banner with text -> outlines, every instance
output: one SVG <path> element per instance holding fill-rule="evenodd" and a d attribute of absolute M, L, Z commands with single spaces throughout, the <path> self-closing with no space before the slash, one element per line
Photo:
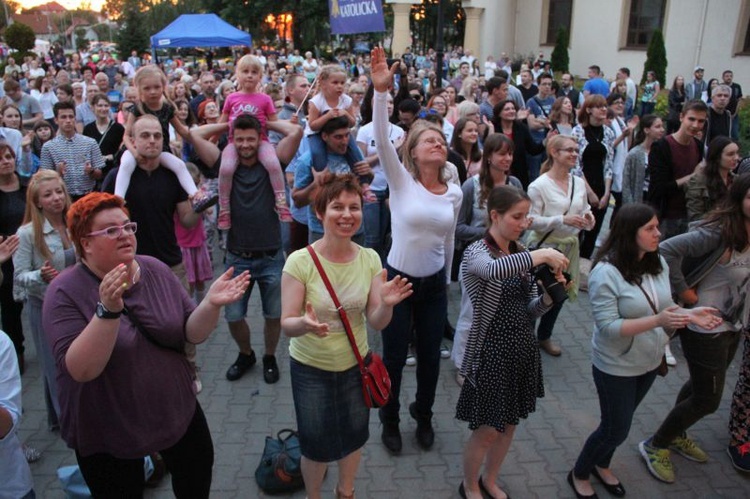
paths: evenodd
<path fill-rule="evenodd" d="M 385 31 L 385 26 L 381 0 L 328 0 L 329 6 L 331 30 L 332 34 L 350 34 Z"/>

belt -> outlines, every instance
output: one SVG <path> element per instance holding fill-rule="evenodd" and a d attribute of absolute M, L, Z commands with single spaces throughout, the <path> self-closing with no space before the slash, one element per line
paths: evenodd
<path fill-rule="evenodd" d="M 236 252 L 230 251 L 230 253 L 245 259 L 263 259 L 263 258 L 275 256 L 279 249 L 275 249 L 273 250 L 260 251 L 240 252 Z"/>

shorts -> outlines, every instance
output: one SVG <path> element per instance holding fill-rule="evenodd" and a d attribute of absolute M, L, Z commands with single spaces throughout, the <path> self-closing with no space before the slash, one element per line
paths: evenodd
<path fill-rule="evenodd" d="M 341 372 L 325 371 L 290 359 L 290 371 L 292 391 L 302 456 L 317 462 L 330 462 L 339 460 L 363 447 L 369 438 L 369 424 L 370 410 L 365 404 L 361 382 L 361 376 L 358 365 Z"/>
<path fill-rule="evenodd" d="M 281 279 L 284 262 L 283 252 L 280 248 L 275 253 L 259 258 L 244 258 L 231 252 L 227 251 L 225 258 L 225 268 L 234 267 L 234 277 L 246 270 L 250 272 L 251 277 L 250 284 L 242 297 L 237 301 L 225 306 L 225 319 L 229 322 L 236 322 L 245 319 L 248 304 L 254 284 L 259 283 L 263 315 L 265 319 L 279 319 L 281 315 Z"/>

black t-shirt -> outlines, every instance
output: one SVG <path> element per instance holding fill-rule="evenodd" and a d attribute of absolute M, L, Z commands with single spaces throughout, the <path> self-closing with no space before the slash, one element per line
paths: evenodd
<path fill-rule="evenodd" d="M 605 190 L 604 173 L 604 165 L 606 158 L 607 152 L 606 148 L 602 142 L 604 138 L 604 131 L 602 126 L 588 126 L 584 128 L 585 134 L 588 144 L 584 151 L 581 159 L 583 172 L 589 185 L 599 197 L 603 195 Z"/>
<path fill-rule="evenodd" d="M 5 192 L 0 189 L 0 233 L 4 238 L 15 234 L 22 223 L 25 212 L 26 200 L 26 187 L 27 181 L 17 176 L 19 180 L 19 189 L 12 192 Z"/>
<path fill-rule="evenodd" d="M 133 114 L 135 118 L 139 117 L 145 114 L 149 114 L 155 116 L 159 121 L 162 127 L 163 139 L 163 152 L 171 152 L 169 140 L 169 125 L 175 113 L 173 106 L 165 102 L 161 108 L 157 111 L 149 109 L 143 105 L 139 106 L 137 105 L 133 107 Z"/>
<path fill-rule="evenodd" d="M 528 89 L 522 85 L 520 85 L 516 88 L 521 92 L 525 103 L 526 102 L 533 97 L 538 94 L 538 87 L 532 84 Z"/>
<path fill-rule="evenodd" d="M 719 136 L 723 136 L 730 137 L 731 132 L 730 127 L 731 118 L 730 113 L 727 109 L 722 113 L 715 112 L 713 108 L 709 106 L 709 112 L 707 130 L 708 132 L 705 139 L 705 144 L 708 146 L 713 139 Z"/>
<path fill-rule="evenodd" d="M 119 151 L 123 141 L 124 131 L 124 126 L 111 120 L 109 128 L 103 134 L 99 132 L 95 122 L 90 123 L 83 128 L 83 135 L 94 139 L 99 145 L 102 156 L 113 155 L 113 160 L 105 160 L 105 167 L 103 173 L 104 178 L 114 166 L 114 159 Z"/>
<path fill-rule="evenodd" d="M 271 251 L 278 250 L 281 246 L 280 223 L 275 209 L 275 199 L 268 172 L 259 162 L 252 166 L 239 165 L 233 178 L 230 200 L 232 226 L 228 234 L 227 245 L 228 251 L 237 254 L 256 251 Z"/>
<path fill-rule="evenodd" d="M 175 174 L 166 168 L 159 166 L 150 174 L 139 167 L 135 168 L 125 197 L 126 207 L 130 212 L 130 219 L 138 223 L 136 237 L 138 246 L 137 253 L 154 257 L 171 267 L 182 262 L 182 255 L 176 239 L 174 221 L 174 215 L 177 204 L 188 199 L 187 193 L 182 189 Z M 110 172 L 103 184 L 103 191 L 113 193 L 118 167 Z"/>

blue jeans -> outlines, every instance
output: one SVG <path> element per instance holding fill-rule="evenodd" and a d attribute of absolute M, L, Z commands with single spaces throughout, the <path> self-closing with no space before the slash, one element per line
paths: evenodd
<path fill-rule="evenodd" d="M 544 153 L 536 155 L 526 155 L 528 170 L 529 184 L 535 180 L 539 177 L 540 173 L 541 165 L 546 155 Z M 522 151 L 520 151 L 521 154 L 526 154 Z"/>
<path fill-rule="evenodd" d="M 718 408 L 721 402 L 727 369 L 734 357 L 742 334 L 738 332 L 698 333 L 684 328 L 680 333 L 680 338 L 690 375 L 678 394 L 675 405 L 655 434 L 652 442 L 655 447 L 667 448 L 676 437 L 680 436 L 695 423 L 707 415 L 714 413 Z"/>
<path fill-rule="evenodd" d="M 427 277 L 419 278 L 410 276 L 386 265 L 389 280 L 398 275 L 405 277 L 412 283 L 413 294 L 394 307 L 392 321 L 382 332 L 383 352 L 383 360 L 392 381 L 392 394 L 388 403 L 380 411 L 381 420 L 388 422 L 399 422 L 401 381 L 413 324 L 416 335 L 417 376 L 416 409 L 420 415 L 431 416 L 440 369 L 440 348 L 445 326 L 447 305 L 447 283 L 445 269 Z"/>
<path fill-rule="evenodd" d="M 255 282 L 259 282 L 263 314 L 265 319 L 279 319 L 281 314 L 281 277 L 284 264 L 283 251 L 280 249 L 274 252 L 258 258 L 244 258 L 231 252 L 227 251 L 225 258 L 225 268 L 234 267 L 233 277 L 238 275 L 247 269 L 250 273 L 251 277 L 250 283 L 242 298 L 224 307 L 226 322 L 237 322 L 245 318 L 249 300 Z"/>
<path fill-rule="evenodd" d="M 380 255 L 381 261 L 385 261 L 386 253 L 386 235 L 390 226 L 390 211 L 386 203 L 387 195 L 387 191 L 372 191 L 377 198 L 377 202 L 364 204 L 363 210 L 365 225 L 365 247 L 373 249 Z"/>
<path fill-rule="evenodd" d="M 656 370 L 637 376 L 616 376 L 608 374 L 592 365 L 593 377 L 597 390 L 600 404 L 601 418 L 600 425 L 588 438 L 575 464 L 574 473 L 575 477 L 582 480 L 587 480 L 594 466 L 601 468 L 609 468 L 612 457 L 617 447 L 625 441 L 629 433 L 634 413 L 640 403 L 648 392 L 656 376 Z"/>

